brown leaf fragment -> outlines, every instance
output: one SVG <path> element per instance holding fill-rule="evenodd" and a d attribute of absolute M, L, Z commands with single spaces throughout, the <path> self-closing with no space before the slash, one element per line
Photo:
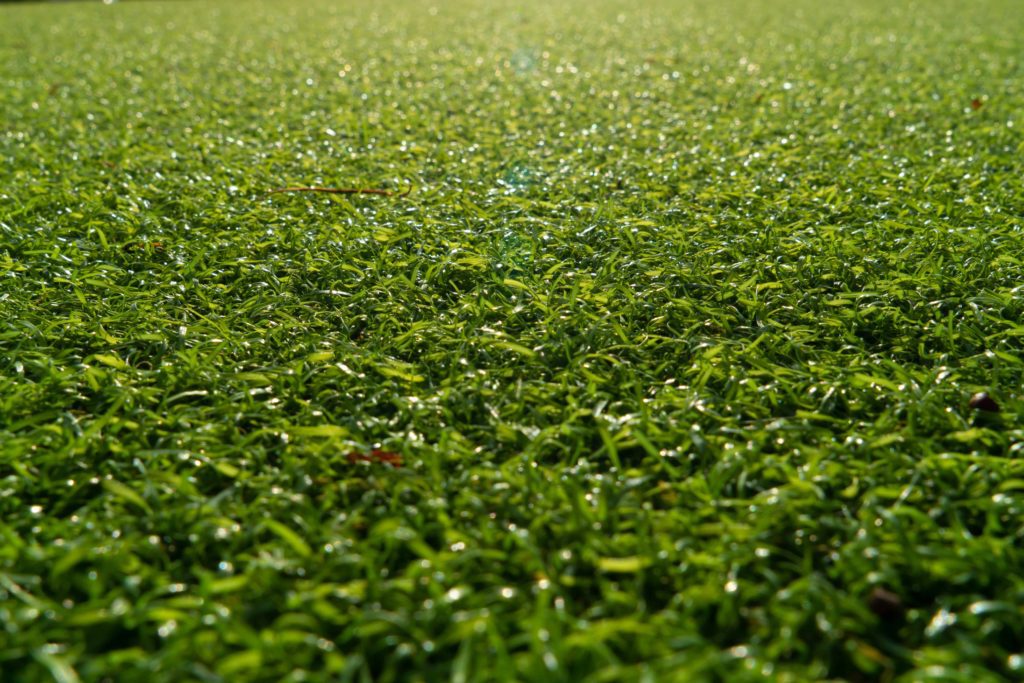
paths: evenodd
<path fill-rule="evenodd" d="M 867 606 L 873 613 L 883 619 L 892 620 L 902 617 L 905 611 L 902 600 L 898 594 L 879 586 L 875 586 L 872 590 L 867 599 Z"/>
<path fill-rule="evenodd" d="M 977 411 L 992 412 L 999 412 L 1000 408 L 997 402 L 986 392 L 980 392 L 973 395 L 969 401 L 969 407 Z"/>
<path fill-rule="evenodd" d="M 366 462 L 371 463 L 384 463 L 396 468 L 403 466 L 403 459 L 401 455 L 397 453 L 374 448 L 369 454 L 356 452 L 349 452 L 346 457 L 350 463 Z"/>

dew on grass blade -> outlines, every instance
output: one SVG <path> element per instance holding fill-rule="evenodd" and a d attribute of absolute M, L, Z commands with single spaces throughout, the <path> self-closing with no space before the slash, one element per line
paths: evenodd
<path fill-rule="evenodd" d="M 941 634 L 947 629 L 958 621 L 956 614 L 951 612 L 945 608 L 940 608 L 933 616 L 925 630 L 925 635 L 929 638 L 933 638 Z"/>

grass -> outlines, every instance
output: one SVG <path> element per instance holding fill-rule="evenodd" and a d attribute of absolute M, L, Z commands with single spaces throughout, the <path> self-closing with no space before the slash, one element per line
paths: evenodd
<path fill-rule="evenodd" d="M 1024 677 L 1024 429 L 1024 269 L 1023 14 L 1014 0 L 826 3 L 804 0 L 698 2 L 314 2 L 148 3 L 2 6 L 0 20 L 0 672 L 13 681 L 803 681 L 998 681 Z M 410 195 L 265 194 L 277 187 L 303 185 L 405 191 Z M 995 414 L 968 405 L 983 390 L 1002 408 Z"/>

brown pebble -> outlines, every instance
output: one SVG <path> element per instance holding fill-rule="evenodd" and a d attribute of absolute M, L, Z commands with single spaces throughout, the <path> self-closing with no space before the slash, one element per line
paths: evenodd
<path fill-rule="evenodd" d="M 972 409 L 987 412 L 999 412 L 1000 408 L 997 402 L 988 394 L 984 392 L 980 392 L 973 395 L 969 401 L 969 405 Z"/>
<path fill-rule="evenodd" d="M 874 587 L 867 599 L 867 606 L 876 615 L 884 619 L 896 619 L 902 616 L 904 612 L 904 608 L 900 596 L 893 592 L 881 587 Z"/>

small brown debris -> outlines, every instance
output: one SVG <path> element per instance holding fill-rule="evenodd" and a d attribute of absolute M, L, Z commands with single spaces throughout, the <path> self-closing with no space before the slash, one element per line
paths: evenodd
<path fill-rule="evenodd" d="M 900 618 L 904 613 L 904 608 L 901 597 L 895 593 L 880 586 L 876 586 L 872 590 L 867 599 L 867 606 L 873 613 L 883 619 L 891 620 Z"/>
<path fill-rule="evenodd" d="M 384 463 L 396 468 L 403 466 L 403 459 L 400 454 L 388 451 L 378 449 L 374 449 L 368 454 L 356 452 L 349 452 L 346 457 L 350 463 L 366 462 L 373 463 Z"/>
<path fill-rule="evenodd" d="M 986 392 L 980 392 L 973 395 L 969 401 L 969 405 L 973 410 L 988 412 L 999 412 L 1000 408 L 997 402 Z"/>
<path fill-rule="evenodd" d="M 404 197 L 411 193 L 413 187 L 410 185 L 406 190 L 400 193 L 391 190 L 378 188 L 347 188 L 307 186 L 299 187 L 284 187 L 273 189 L 267 192 L 265 196 L 274 194 L 285 193 L 318 193 L 352 195 L 375 195 Z"/>
<path fill-rule="evenodd" d="M 161 252 L 165 251 L 165 247 L 163 243 L 159 241 L 153 241 L 151 242 L 134 242 L 123 245 L 123 251 L 131 253 L 130 252 L 149 249 L 156 252 Z"/>
<path fill-rule="evenodd" d="M 976 111 L 982 108 L 983 104 L 984 104 L 982 100 L 978 98 L 971 99 L 970 105 L 972 109 Z"/>

